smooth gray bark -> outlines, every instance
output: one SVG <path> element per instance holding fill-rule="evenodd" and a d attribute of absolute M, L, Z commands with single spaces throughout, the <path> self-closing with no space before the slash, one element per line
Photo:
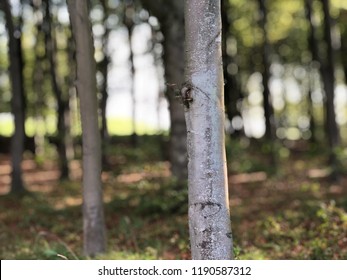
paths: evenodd
<path fill-rule="evenodd" d="M 210 0 L 185 0 L 186 61 L 186 82 L 181 91 L 183 102 L 185 106 L 185 114 L 187 126 L 188 170 L 189 198 L 189 225 L 192 259 L 229 259 L 233 258 L 228 192 L 228 186 L 224 137 L 224 100 L 222 59 L 221 46 L 221 26 L 220 1 Z"/>
<path fill-rule="evenodd" d="M 14 133 L 11 140 L 11 161 L 12 167 L 11 180 L 11 192 L 16 193 L 20 192 L 24 190 L 24 184 L 22 178 L 22 170 L 21 165 L 23 158 L 25 132 L 24 128 L 25 124 L 25 113 L 23 79 L 23 74 L 22 70 L 23 66 L 21 43 L 21 33 L 20 29 L 15 27 L 13 21 L 11 10 L 11 7 L 8 0 L 0 3 L 0 7 L 4 10 L 6 21 L 6 27 L 8 32 L 9 44 L 9 71 L 11 83 L 12 93 L 11 107 L 14 118 Z"/>
<path fill-rule="evenodd" d="M 80 101 L 82 128 L 83 154 L 83 219 L 84 241 L 84 254 L 92 256 L 105 251 L 106 247 L 106 242 L 101 181 L 101 150 L 100 135 L 98 125 L 97 101 L 96 88 L 96 64 L 94 58 L 94 49 L 90 22 L 88 17 L 89 13 L 86 0 L 67 0 L 74 40 L 76 45 L 77 75 L 76 86 Z"/>

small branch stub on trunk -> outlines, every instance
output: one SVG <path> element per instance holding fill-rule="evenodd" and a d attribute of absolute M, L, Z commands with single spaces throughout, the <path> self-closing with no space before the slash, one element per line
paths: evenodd
<path fill-rule="evenodd" d="M 191 101 L 192 102 L 193 102 L 192 93 L 193 86 L 188 83 L 184 83 L 180 91 L 180 94 L 181 100 L 184 106 L 188 109 L 189 109 Z"/>

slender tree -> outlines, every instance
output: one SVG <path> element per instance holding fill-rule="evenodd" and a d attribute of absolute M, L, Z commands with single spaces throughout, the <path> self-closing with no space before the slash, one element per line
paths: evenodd
<path fill-rule="evenodd" d="M 347 52 L 347 10 L 342 10 L 341 9 L 339 18 L 341 35 L 341 60 L 344 71 L 345 81 L 346 84 L 347 82 L 347 56 L 345 55 Z"/>
<path fill-rule="evenodd" d="M 181 91 L 182 101 L 185 107 L 185 114 L 187 126 L 188 170 L 189 200 L 189 223 L 192 259 L 232 259 L 232 244 L 228 196 L 228 186 L 224 140 L 224 108 L 223 75 L 221 45 L 221 26 L 220 1 L 208 0 L 186 0 L 185 5 L 186 59 L 185 78 L 186 82 Z"/>
<path fill-rule="evenodd" d="M 107 122 L 106 111 L 108 96 L 108 82 L 109 78 L 108 74 L 109 66 L 111 61 L 108 49 L 109 40 L 109 36 L 112 29 L 107 22 L 111 13 L 112 13 L 107 0 L 101 0 L 100 2 L 103 8 L 103 22 L 105 29 L 105 31 L 102 36 L 103 59 L 96 65 L 103 77 L 102 83 L 100 87 L 101 98 L 100 99 L 101 126 L 101 131 L 102 153 L 102 167 L 109 170 L 110 166 L 109 160 L 107 154 L 108 147 L 110 143 L 110 138 L 108 130 Z"/>
<path fill-rule="evenodd" d="M 308 34 L 308 44 L 309 50 L 311 53 L 311 60 L 312 60 L 309 67 L 309 83 L 308 87 L 309 87 L 308 97 L 310 120 L 310 127 L 312 135 L 311 139 L 313 143 L 314 142 L 316 141 L 315 134 L 315 127 L 316 127 L 313 114 L 312 93 L 312 86 L 314 79 L 313 81 L 312 75 L 311 73 L 314 68 L 314 62 L 321 64 L 320 63 L 320 59 L 318 53 L 318 43 L 316 37 L 316 29 L 313 18 L 312 11 L 312 0 L 305 0 L 305 12 L 306 18 L 308 22 L 309 27 Z"/>
<path fill-rule="evenodd" d="M 337 148 L 340 142 L 339 130 L 336 121 L 336 116 L 334 104 L 335 75 L 334 74 L 335 70 L 334 63 L 334 52 L 332 44 L 331 31 L 331 19 L 329 7 L 329 0 L 320 0 L 322 1 L 324 17 L 324 39 L 326 46 L 326 59 L 324 64 L 323 62 L 321 71 L 323 80 L 326 99 L 325 110 L 326 108 L 326 129 L 330 150 L 330 162 L 335 170 L 338 164 L 334 150 Z"/>
<path fill-rule="evenodd" d="M 98 125 L 98 120 L 96 86 L 96 64 L 94 58 L 94 49 L 90 23 L 89 18 L 89 11 L 86 0 L 67 0 L 73 35 L 76 46 L 77 74 L 76 86 L 80 101 L 80 106 L 82 126 L 83 156 L 83 219 L 84 241 L 84 251 L 86 255 L 92 256 L 98 253 L 104 252 L 106 248 L 106 242 L 101 181 L 101 150 L 100 135 Z"/>
<path fill-rule="evenodd" d="M 186 136 L 186 126 L 183 107 L 179 101 L 175 96 L 173 88 L 182 86 L 184 79 L 184 0 L 167 1 L 165 0 L 140 0 L 145 8 L 159 20 L 164 37 L 164 58 L 163 56 L 166 82 L 168 86 L 166 95 L 169 103 L 169 111 L 171 123 L 170 134 L 170 160 L 172 173 L 180 182 L 187 180 L 187 159 Z"/>
<path fill-rule="evenodd" d="M 135 25 L 134 19 L 135 13 L 135 5 L 134 1 L 130 0 L 129 0 L 125 2 L 124 13 L 124 24 L 126 27 L 128 32 L 129 44 L 129 49 L 130 53 L 129 56 L 130 68 L 131 76 L 130 89 L 132 104 L 132 133 L 133 131 L 131 138 L 132 146 L 135 147 L 137 146 L 138 138 L 136 132 L 136 109 L 135 86 L 135 73 L 134 54 L 133 50 L 132 41 L 133 32 Z"/>
<path fill-rule="evenodd" d="M 236 73 L 232 73 L 227 69 L 232 65 L 237 67 L 236 60 L 236 54 L 230 54 L 228 51 L 228 46 L 227 42 L 230 37 L 232 37 L 231 33 L 231 29 L 232 25 L 230 17 L 231 6 L 229 0 L 222 0 L 221 3 L 222 7 L 221 11 L 222 15 L 222 37 L 224 38 L 222 44 L 223 68 L 224 79 L 225 81 L 224 88 L 225 96 L 226 114 L 231 122 L 235 116 L 242 118 L 240 112 L 238 108 L 238 101 L 242 98 L 241 87 L 240 87 L 238 71 Z M 241 130 L 234 130 L 232 134 L 241 134 Z"/>
<path fill-rule="evenodd" d="M 21 165 L 23 157 L 25 134 L 25 106 L 23 82 L 23 64 L 21 44 L 21 31 L 20 27 L 14 25 L 10 4 L 8 0 L 4 0 L 0 5 L 4 12 L 6 20 L 6 25 L 9 39 L 8 43 L 9 55 L 9 63 L 10 61 L 9 69 L 12 91 L 12 99 L 11 101 L 12 113 L 14 117 L 14 133 L 11 140 L 11 159 L 12 167 L 11 180 L 12 178 L 11 187 L 11 192 L 17 193 L 24 190 L 24 185 L 22 177 L 22 170 Z"/>
<path fill-rule="evenodd" d="M 66 125 L 67 121 L 66 122 L 68 107 L 68 99 L 64 95 L 58 79 L 56 68 L 57 67 L 56 58 L 56 50 L 55 37 L 51 35 L 56 33 L 52 27 L 52 20 L 50 8 L 50 0 L 45 0 L 45 31 L 45 41 L 46 55 L 49 63 L 50 75 L 52 86 L 53 92 L 56 99 L 57 105 L 57 116 L 58 114 L 57 131 L 58 136 L 57 139 L 57 147 L 59 156 L 60 168 L 60 178 L 65 179 L 69 178 L 69 169 L 67 151 L 67 137 L 68 130 Z"/>
<path fill-rule="evenodd" d="M 263 33 L 262 52 L 262 73 L 263 95 L 263 104 L 265 116 L 265 124 L 266 130 L 265 135 L 268 141 L 275 141 L 274 112 L 271 101 L 269 85 L 270 75 L 270 66 L 271 64 L 269 58 L 270 53 L 269 52 L 269 46 L 267 32 L 267 15 L 266 0 L 258 0 L 259 4 L 260 21 L 260 25 Z"/>

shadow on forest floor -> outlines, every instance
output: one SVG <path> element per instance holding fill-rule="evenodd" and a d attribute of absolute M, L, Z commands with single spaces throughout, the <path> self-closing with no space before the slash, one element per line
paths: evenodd
<path fill-rule="evenodd" d="M 250 152 L 229 160 L 229 166 L 233 171 L 229 178 L 230 201 L 235 254 L 237 259 L 347 259 L 347 177 L 341 177 L 338 182 L 332 183 L 326 179 L 326 169 L 321 158 L 294 155 L 281 159 L 281 166 L 276 175 L 271 175 L 266 168 L 261 168 L 262 155 Z M 187 193 L 186 186 L 177 187 L 170 177 L 168 162 L 153 157 L 153 152 L 142 156 L 140 160 L 136 160 L 136 150 L 121 149 L 113 152 L 113 164 L 119 166 L 113 170 L 123 170 L 103 172 L 105 208 L 109 252 L 97 258 L 104 259 L 190 259 L 187 218 Z M 81 188 L 80 184 L 81 170 L 78 160 L 72 163 L 72 180 L 60 182 L 56 165 L 49 161 L 38 167 L 30 157 L 23 164 L 28 191 L 24 196 L 6 195 L 10 181 L 10 169 L 8 157 L 0 156 L 0 244 L 0 259 L 83 259 L 82 252 Z M 247 159 L 255 164 L 251 166 L 242 163 Z"/>

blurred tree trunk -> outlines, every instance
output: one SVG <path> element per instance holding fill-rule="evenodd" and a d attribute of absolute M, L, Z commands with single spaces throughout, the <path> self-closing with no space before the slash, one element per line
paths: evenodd
<path fill-rule="evenodd" d="M 192 259 L 232 259 L 232 244 L 230 222 L 227 173 L 224 140 L 224 111 L 223 76 L 221 45 L 222 40 L 221 29 L 220 1 L 208 0 L 191 0 L 185 2 L 186 61 L 186 81 L 181 91 L 182 98 L 185 108 L 185 114 L 187 125 L 187 143 L 189 160 L 188 165 L 189 203 L 189 223 Z"/>
<path fill-rule="evenodd" d="M 41 4 L 38 0 L 38 2 L 33 2 L 32 5 L 35 12 L 40 14 L 40 16 L 36 17 L 36 40 L 34 48 L 35 61 L 33 78 L 33 82 L 35 94 L 34 108 L 35 122 L 36 123 L 34 139 L 35 145 L 35 155 L 36 161 L 43 161 L 45 153 L 44 142 L 45 144 L 45 133 L 42 128 L 44 125 L 44 118 L 42 114 L 42 110 L 44 107 L 45 100 L 44 99 L 44 92 L 42 86 L 44 82 L 45 72 L 44 67 L 45 59 L 45 55 L 41 47 L 43 40 L 44 42 L 43 21 L 43 15 L 41 9 Z"/>
<path fill-rule="evenodd" d="M 313 143 L 314 142 L 316 141 L 315 134 L 315 125 L 313 113 L 312 92 L 312 87 L 313 81 L 311 77 L 312 75 L 311 73 L 314 68 L 314 62 L 320 64 L 320 61 L 318 53 L 318 43 L 316 39 L 316 28 L 313 20 L 312 9 L 312 0 L 305 0 L 305 10 L 306 18 L 308 22 L 309 26 L 309 31 L 308 42 L 309 50 L 311 54 L 312 61 L 309 67 L 309 92 L 308 96 L 309 100 L 308 102 L 309 104 L 310 124 L 310 128 L 312 135 L 311 139 Z"/>
<path fill-rule="evenodd" d="M 258 0 L 259 4 L 260 18 L 260 25 L 263 32 L 262 53 L 262 60 L 263 64 L 262 71 L 263 96 L 263 104 L 265 116 L 265 125 L 266 129 L 265 136 L 267 140 L 273 142 L 276 138 L 275 134 L 274 111 L 272 106 L 270 92 L 269 88 L 270 72 L 270 64 L 271 66 L 270 57 L 269 45 L 267 35 L 267 15 L 266 0 Z"/>
<path fill-rule="evenodd" d="M 108 70 L 110 59 L 108 52 L 109 35 L 111 30 L 107 24 L 107 20 L 110 14 L 108 3 L 106 0 L 102 0 L 101 3 L 103 8 L 104 16 L 103 20 L 105 31 L 103 37 L 103 45 L 104 57 L 102 61 L 98 65 L 100 71 L 103 77 L 103 82 L 101 88 L 101 98 L 100 102 L 101 118 L 101 132 L 102 154 L 102 164 L 103 168 L 109 169 L 110 167 L 109 161 L 107 156 L 107 152 L 110 140 L 107 123 L 106 110 L 107 103 L 108 97 Z"/>
<path fill-rule="evenodd" d="M 134 19 L 135 9 L 133 1 L 127 1 L 125 5 L 125 10 L 124 23 L 126 27 L 128 32 L 129 44 L 129 49 L 130 53 L 129 56 L 131 75 L 130 89 L 132 104 L 132 130 L 133 132 L 131 136 L 131 142 L 133 147 L 137 147 L 138 138 L 136 132 L 136 109 L 135 86 L 135 73 L 134 58 L 134 54 L 132 46 L 132 38 L 133 30 L 135 25 L 134 23 Z"/>
<path fill-rule="evenodd" d="M 225 80 L 224 87 L 225 97 L 226 111 L 229 121 L 232 122 L 233 118 L 238 117 L 242 118 L 238 108 L 237 107 L 239 101 L 242 97 L 240 86 L 238 80 L 238 75 L 234 73 L 230 73 L 229 67 L 238 67 L 236 61 L 235 54 L 228 53 L 228 47 L 227 42 L 229 37 L 231 36 L 230 31 L 231 25 L 230 18 L 229 14 L 231 9 L 229 0 L 221 0 L 222 6 L 221 12 L 222 14 L 222 36 L 223 40 L 222 45 L 223 67 L 224 79 Z M 238 135 L 241 134 L 242 130 L 236 130 L 234 127 L 231 132 Z"/>
<path fill-rule="evenodd" d="M 94 50 L 91 26 L 89 19 L 89 11 L 86 0 L 67 0 L 74 40 L 76 45 L 77 77 L 76 84 L 80 102 L 82 129 L 83 153 L 83 219 L 84 241 L 84 251 L 86 255 L 92 256 L 105 251 L 106 247 L 105 225 L 104 220 L 102 191 L 101 174 L 101 150 L 100 135 L 98 125 L 98 120 L 96 86 L 96 64 L 94 58 Z"/>
<path fill-rule="evenodd" d="M 67 152 L 67 140 L 68 138 L 67 133 L 69 133 L 66 124 L 67 120 L 66 120 L 68 108 L 68 100 L 64 98 L 62 90 L 59 84 L 56 69 L 56 50 L 55 37 L 53 37 L 54 31 L 52 28 L 52 20 L 50 12 L 50 0 L 45 0 L 45 25 L 44 23 L 45 39 L 46 55 L 49 62 L 50 75 L 52 86 L 53 92 L 55 96 L 57 104 L 57 114 L 58 118 L 57 125 L 57 148 L 59 157 L 60 167 L 60 179 L 69 179 L 69 168 Z"/>
<path fill-rule="evenodd" d="M 183 84 L 184 80 L 184 0 L 169 1 L 161 0 L 142 0 L 144 7 L 159 20 L 164 37 L 164 57 L 165 77 L 168 85 L 175 85 L 179 87 Z M 184 109 L 182 105 L 176 97 L 172 90 L 172 87 L 168 86 L 166 95 L 169 103 L 169 111 L 171 123 L 170 136 L 170 157 L 171 169 L 173 176 L 177 178 L 179 182 L 183 182 L 187 180 L 187 158 L 186 135 L 186 126 L 184 114 Z"/>
<path fill-rule="evenodd" d="M 20 27 L 15 27 L 13 21 L 10 3 L 6 0 L 1 2 L 0 6 L 4 12 L 6 20 L 6 26 L 8 34 L 9 64 L 9 72 L 11 81 L 12 93 L 11 107 L 14 118 L 14 133 L 11 140 L 11 161 L 12 167 L 11 180 L 11 192 L 16 193 L 24 191 L 24 185 L 22 177 L 22 171 L 21 164 L 23 159 L 25 132 L 25 103 L 23 83 L 23 64 L 21 44 L 21 32 Z"/>
<path fill-rule="evenodd" d="M 347 54 L 346 56 L 347 50 L 347 10 L 340 9 L 340 15 L 339 20 L 340 20 L 341 40 L 341 57 L 342 65 L 344 70 L 345 82 L 347 85 Z"/>
<path fill-rule="evenodd" d="M 334 52 L 332 44 L 331 31 L 331 18 L 329 8 L 329 0 L 321 0 L 323 5 L 324 21 L 324 39 L 326 46 L 326 58 L 325 63 L 322 64 L 322 76 L 324 84 L 324 88 L 326 97 L 326 103 L 325 107 L 326 111 L 326 131 L 328 139 L 330 150 L 330 162 L 336 172 L 337 164 L 338 166 L 335 150 L 338 146 L 340 142 L 339 131 L 338 126 L 336 122 L 336 117 L 334 103 L 335 78 L 334 57 Z"/>

